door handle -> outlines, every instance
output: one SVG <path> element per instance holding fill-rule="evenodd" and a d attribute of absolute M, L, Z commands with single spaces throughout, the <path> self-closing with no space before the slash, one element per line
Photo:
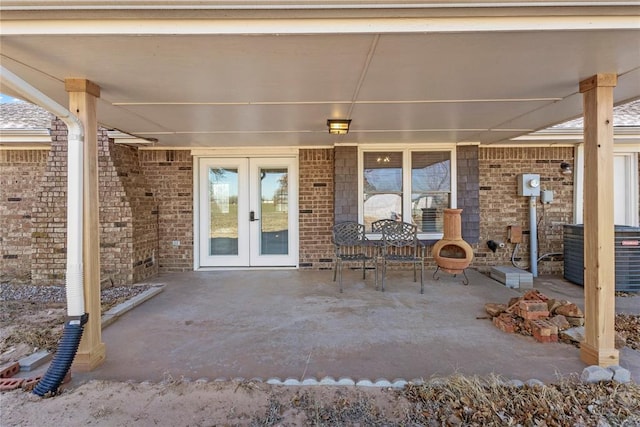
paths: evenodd
<path fill-rule="evenodd" d="M 255 213 L 254 211 L 250 211 L 250 215 L 249 218 L 251 222 L 259 220 L 260 219 L 255 217 Z"/>

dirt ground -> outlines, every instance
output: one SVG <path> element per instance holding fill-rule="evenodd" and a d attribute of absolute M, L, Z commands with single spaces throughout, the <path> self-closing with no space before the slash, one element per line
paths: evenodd
<path fill-rule="evenodd" d="M 47 350 L 51 352 L 55 352 L 64 327 L 66 307 L 64 287 L 58 286 L 25 286 L 0 284 L 0 366 L 6 363 L 19 360 L 39 350 Z M 101 294 L 101 308 L 103 313 L 116 305 L 125 301 L 146 290 L 148 286 L 130 286 L 126 287 L 113 287 L 103 290 Z"/>
<path fill-rule="evenodd" d="M 292 425 L 350 425 L 356 421 L 365 425 L 380 425 L 380 418 L 398 426 L 410 411 L 410 403 L 396 390 L 373 388 L 369 389 L 337 387 L 307 387 L 303 388 L 270 386 L 264 383 L 213 383 L 187 383 L 171 380 L 161 384 L 139 384 L 93 381 L 49 399 L 43 399 L 29 393 L 19 392 L 4 393 L 0 398 L 3 424 L 17 426 L 50 425 L 83 426 L 87 425 L 108 426 L 152 425 L 171 426 Z"/>
<path fill-rule="evenodd" d="M 237 382 L 186 382 L 170 378 L 158 384 L 93 381 L 80 385 L 73 385 L 56 396 L 45 398 L 21 391 L 0 393 L 1 425 L 14 426 L 57 425 L 72 426 L 388 426 L 614 426 L 640 426 L 640 386 L 633 383 L 623 384 L 609 382 L 587 385 L 573 379 L 562 379 L 557 385 L 521 386 L 506 385 L 498 378 L 482 378 L 453 376 L 434 380 L 422 385 L 409 385 L 402 389 L 346 386 L 273 386 L 263 383 Z"/>
<path fill-rule="evenodd" d="M 274 386 L 261 382 L 237 382 L 193 381 L 166 375 L 164 381 L 157 383 L 132 383 L 92 381 L 81 384 L 75 381 L 63 386 L 57 395 L 45 399 L 21 390 L 0 393 L 0 426 L 62 425 L 67 426 L 303 426 L 460 426 L 465 425 L 584 426 L 599 425 L 640 426 L 640 385 L 607 382 L 591 385 L 583 384 L 576 378 L 559 378 L 557 384 L 515 386 L 498 377 L 483 378 L 455 375 L 451 377 L 429 379 L 425 384 L 411 384 L 402 389 L 379 387 L 331 386 Z M 0 300 L 0 366 L 43 348 L 55 351 L 64 320 L 64 302 L 15 300 Z M 638 341 L 638 316 L 624 318 L 628 345 L 636 348 Z M 131 296 L 120 294 L 116 297 L 103 299 L 103 311 Z"/>

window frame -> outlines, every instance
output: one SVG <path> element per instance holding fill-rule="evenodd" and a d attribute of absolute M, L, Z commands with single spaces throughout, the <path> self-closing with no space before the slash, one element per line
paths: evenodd
<path fill-rule="evenodd" d="M 628 156 L 626 161 L 630 162 L 627 178 L 630 188 L 627 197 L 627 214 L 630 219 L 630 226 L 640 226 L 640 214 L 638 211 L 639 202 L 638 190 L 640 183 L 640 172 L 638 166 L 638 159 L 640 156 L 640 144 L 630 143 L 620 143 L 614 141 L 613 152 L 614 156 Z M 575 147 L 574 164 L 574 215 L 573 220 L 574 224 L 583 224 L 584 218 L 584 143 L 581 143 Z"/>
<path fill-rule="evenodd" d="M 402 220 L 411 224 L 412 220 L 411 197 L 411 179 L 412 171 L 411 156 L 412 152 L 423 152 L 446 151 L 450 153 L 451 177 L 450 208 L 457 208 L 457 169 L 456 144 L 440 143 L 442 144 L 410 144 L 382 145 L 378 144 L 372 145 L 362 145 L 358 146 L 358 221 L 364 224 L 364 153 L 377 152 L 402 152 Z M 437 240 L 443 237 L 443 232 L 419 232 L 418 237 L 422 240 Z M 382 238 L 379 233 L 373 233 L 369 230 L 366 230 L 367 237 L 374 240 Z"/>

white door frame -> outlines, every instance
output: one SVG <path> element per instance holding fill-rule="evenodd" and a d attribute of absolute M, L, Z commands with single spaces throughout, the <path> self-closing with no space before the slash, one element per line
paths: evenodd
<path fill-rule="evenodd" d="M 290 173 L 289 186 L 289 251 L 292 261 L 286 265 L 280 266 L 271 262 L 264 262 L 262 266 L 255 266 L 255 268 L 297 268 L 299 261 L 299 226 L 298 203 L 298 148 L 293 148 L 272 149 L 252 149 L 253 154 L 247 157 L 246 150 L 222 149 L 193 149 L 192 153 L 194 160 L 193 183 L 193 242 L 194 270 L 229 269 L 245 269 L 254 267 L 239 267 L 225 266 L 215 267 L 203 266 L 201 255 L 201 245 L 205 244 L 200 235 L 200 227 L 205 218 L 201 215 L 208 215 L 201 208 L 200 203 L 202 187 L 202 173 L 204 159 L 213 159 L 221 160 L 233 158 L 262 158 L 272 164 L 276 159 L 283 158 L 289 160 Z M 248 223 L 248 212 L 251 210 L 247 204 L 247 224 L 251 227 L 253 223 Z"/>

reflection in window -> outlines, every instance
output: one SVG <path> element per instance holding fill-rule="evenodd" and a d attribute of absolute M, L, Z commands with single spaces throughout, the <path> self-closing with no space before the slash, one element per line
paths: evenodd
<path fill-rule="evenodd" d="M 288 254 L 288 237 L 289 233 L 288 226 L 288 170 L 285 168 L 260 168 L 261 184 L 260 188 L 261 196 L 260 226 L 261 230 L 260 240 L 261 255 L 267 255 Z"/>
<path fill-rule="evenodd" d="M 364 175 L 363 179 L 364 187 L 364 221 L 365 229 L 370 230 L 373 222 L 380 219 L 389 219 L 400 220 L 402 216 L 402 200 L 403 190 L 402 185 L 403 177 L 402 152 L 364 152 Z"/>
<path fill-rule="evenodd" d="M 238 170 L 230 168 L 209 168 L 210 229 L 209 255 L 238 255 Z"/>
<path fill-rule="evenodd" d="M 451 177 L 451 171 L 450 152 L 411 152 L 411 181 L 412 189 L 411 200 L 412 220 L 418 227 L 419 231 L 426 232 L 443 232 L 443 209 L 450 207 Z"/>

